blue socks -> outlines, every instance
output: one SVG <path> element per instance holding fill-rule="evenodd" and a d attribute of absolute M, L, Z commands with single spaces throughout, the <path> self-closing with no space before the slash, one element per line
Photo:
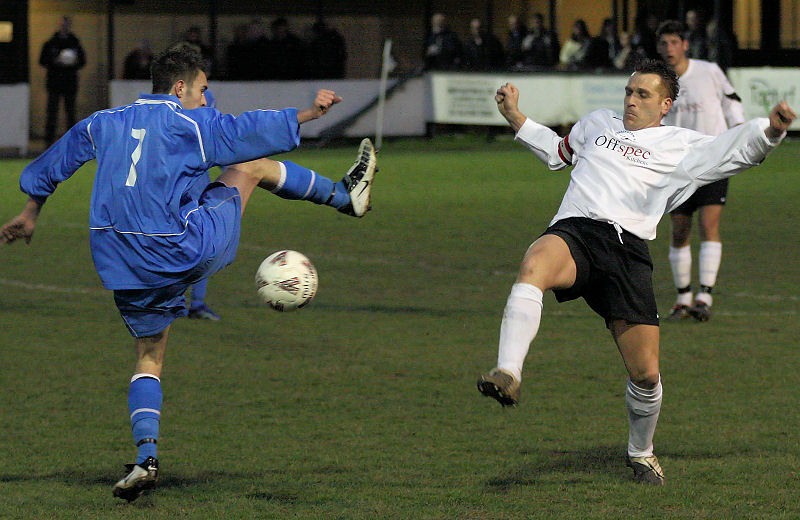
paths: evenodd
<path fill-rule="evenodd" d="M 317 204 L 324 204 L 339 209 L 351 201 L 346 187 L 342 181 L 335 183 L 326 177 L 319 175 L 314 171 L 288 161 L 281 161 L 281 180 L 271 192 L 285 199 L 298 200 L 308 200 Z"/>
<path fill-rule="evenodd" d="M 160 413 L 162 402 L 162 392 L 159 378 L 151 374 L 141 373 L 133 375 L 129 388 L 128 403 L 134 443 L 138 446 L 137 464 L 144 462 L 148 456 L 156 457 L 156 442 L 151 441 L 139 443 L 146 439 L 158 440 Z"/>
<path fill-rule="evenodd" d="M 191 286 L 191 308 L 194 309 L 200 308 L 204 304 L 204 300 L 206 293 L 208 282 L 208 278 L 204 278 Z"/>

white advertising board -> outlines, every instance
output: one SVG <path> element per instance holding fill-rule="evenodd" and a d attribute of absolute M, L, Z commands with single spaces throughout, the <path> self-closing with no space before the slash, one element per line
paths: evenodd
<path fill-rule="evenodd" d="M 497 88 L 508 81 L 520 89 L 520 110 L 534 120 L 543 124 L 552 126 L 573 123 L 587 113 L 599 108 L 608 108 L 621 112 L 627 75 L 620 74 L 587 75 L 542 73 L 525 75 L 501 74 L 431 73 L 429 77 L 433 102 L 433 122 L 441 123 L 485 125 L 506 125 L 505 121 L 498 112 L 494 98 Z"/>
<path fill-rule="evenodd" d="M 742 99 L 746 119 L 757 117 L 766 117 L 772 107 L 780 101 L 785 100 L 797 112 L 800 107 L 800 68 L 782 68 L 762 67 L 760 68 L 740 68 L 728 70 L 729 79 Z M 790 128 L 794 130 L 800 130 L 800 120 L 796 120 Z"/>

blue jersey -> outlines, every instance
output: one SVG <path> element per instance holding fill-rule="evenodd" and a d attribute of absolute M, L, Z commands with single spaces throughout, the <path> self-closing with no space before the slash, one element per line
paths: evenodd
<path fill-rule="evenodd" d="M 67 179 L 87 161 L 97 159 L 97 169 L 92 196 L 89 220 L 92 256 L 100 278 L 107 289 L 139 289 L 166 286 L 179 280 L 200 262 L 209 246 L 209 237 L 203 238 L 202 225 L 197 223 L 198 197 L 190 188 L 199 178 L 208 175 L 209 168 L 243 162 L 291 150 L 299 144 L 299 128 L 296 109 L 251 111 L 237 117 L 223 114 L 213 108 L 183 109 L 178 98 L 167 95 L 143 95 L 131 105 L 97 112 L 75 125 L 56 143 L 23 170 L 20 180 L 21 190 L 42 204 L 59 183 Z"/>

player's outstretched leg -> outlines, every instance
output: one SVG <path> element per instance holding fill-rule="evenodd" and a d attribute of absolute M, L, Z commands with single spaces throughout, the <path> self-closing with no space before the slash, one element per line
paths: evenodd
<path fill-rule="evenodd" d="M 340 182 L 336 182 L 309 169 L 289 161 L 278 162 L 266 158 L 234 165 L 227 167 L 217 180 L 231 187 L 235 186 L 239 189 L 244 207 L 253 189 L 256 185 L 282 198 L 292 200 L 306 200 L 317 204 L 330 206 L 345 214 L 357 217 L 363 216 L 369 209 L 373 177 L 378 168 L 374 148 L 369 138 L 361 142 L 356 160 Z"/>
<path fill-rule="evenodd" d="M 506 304 L 500 330 L 497 367 L 479 377 L 477 384 L 478 390 L 485 396 L 494 398 L 503 406 L 515 406 L 519 403 L 521 391 L 522 367 L 530 345 L 537 334 L 541 318 L 543 293 L 539 288 L 531 284 L 518 282 L 513 285 Z"/>
<path fill-rule="evenodd" d="M 351 216 L 362 217 L 370 208 L 371 191 L 374 175 L 377 171 L 377 164 L 374 146 L 369 138 L 364 138 L 360 144 L 357 158 L 355 162 L 342 179 L 350 198 L 350 202 L 338 210 Z"/>

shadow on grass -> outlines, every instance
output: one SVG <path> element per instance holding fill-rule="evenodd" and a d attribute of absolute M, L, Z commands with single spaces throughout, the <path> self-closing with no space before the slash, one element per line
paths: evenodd
<path fill-rule="evenodd" d="M 504 493 L 515 487 L 528 486 L 538 484 L 543 475 L 555 473 L 591 473 L 598 472 L 610 474 L 623 474 L 627 476 L 633 475 L 625 466 L 625 449 L 615 446 L 599 446 L 584 450 L 562 451 L 551 451 L 541 455 L 537 462 L 519 465 L 504 474 L 484 481 L 487 489 L 500 493 Z M 722 459 L 729 457 L 739 457 L 746 453 L 757 452 L 751 446 L 741 447 L 732 446 L 726 449 L 712 450 L 699 449 L 675 451 L 661 450 L 658 454 L 660 459 L 673 460 L 689 460 L 696 461 Z M 564 484 L 588 483 L 589 478 L 574 477 L 564 479 Z M 534 450 L 525 450 L 520 453 L 525 455 L 536 454 Z"/>
<path fill-rule="evenodd" d="M 598 446 L 584 450 L 564 451 L 552 451 L 542 456 L 540 460 L 534 463 L 520 465 L 503 475 L 489 479 L 484 483 L 488 489 L 500 493 L 506 492 L 515 487 L 534 485 L 545 474 L 556 473 L 593 472 L 597 471 L 618 473 L 624 462 L 624 456 L 619 447 Z M 586 479 L 573 479 L 564 483 L 585 483 Z"/>
<path fill-rule="evenodd" d="M 217 471 L 207 471 L 191 475 L 169 474 L 160 476 L 156 490 L 194 488 L 198 491 L 208 487 L 215 489 L 240 489 L 252 487 L 253 483 L 262 482 L 268 472 L 254 473 L 236 473 Z M 112 487 L 119 479 L 121 475 L 105 472 L 92 477 L 83 472 L 71 471 L 60 471 L 44 475 L 0 474 L 0 483 L 48 482 L 57 482 L 69 485 L 91 488 L 98 486 L 106 487 L 110 497 Z M 296 493 L 274 490 L 276 491 L 255 491 L 242 495 L 249 499 L 287 503 L 293 503 L 299 500 Z M 151 502 L 147 500 L 149 492 L 135 502 L 145 507 Z"/>

